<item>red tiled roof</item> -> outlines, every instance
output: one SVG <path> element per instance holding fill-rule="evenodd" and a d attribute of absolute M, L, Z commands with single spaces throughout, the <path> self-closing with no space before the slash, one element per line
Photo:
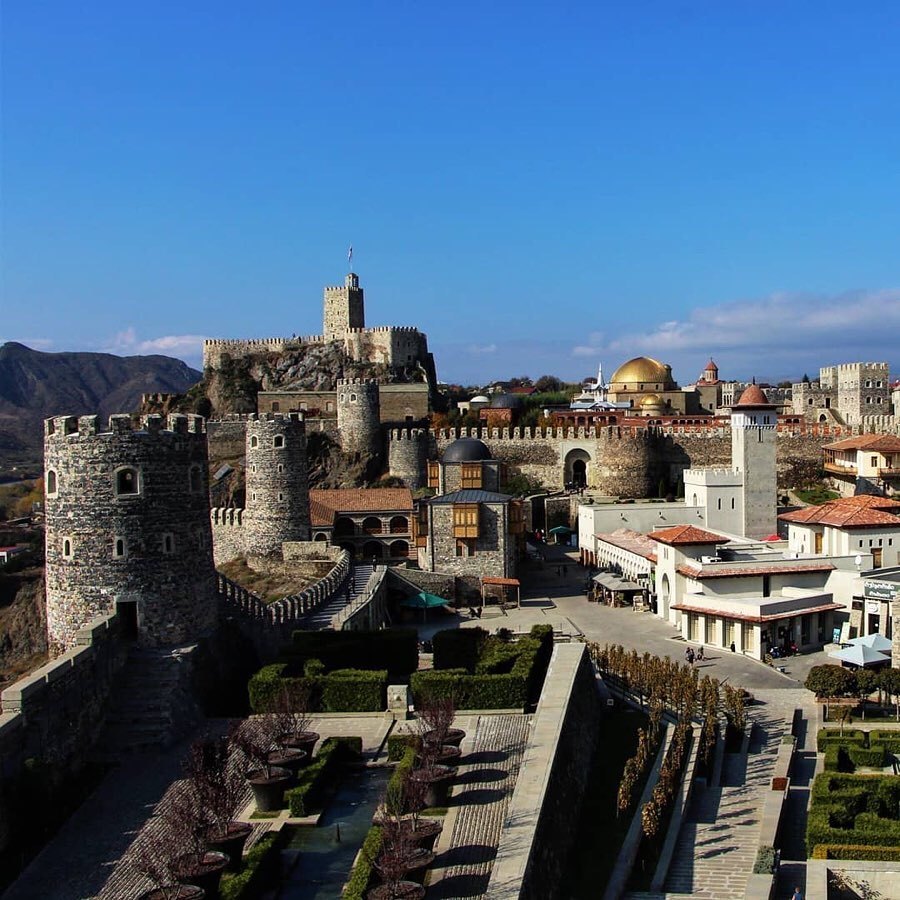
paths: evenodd
<path fill-rule="evenodd" d="M 841 528 L 852 528 L 885 526 L 890 527 L 900 527 L 900 517 L 885 510 L 891 510 L 900 513 L 900 502 L 886 498 L 866 495 L 837 499 L 820 505 L 808 507 L 779 515 L 780 520 L 801 524 L 815 524 Z"/>
<path fill-rule="evenodd" d="M 758 624 L 816 612 L 823 612 L 845 608 L 845 604 L 835 603 L 830 603 L 802 609 L 785 611 L 778 613 L 758 616 L 737 614 L 733 611 L 720 610 L 687 604 L 673 604 L 670 608 L 686 612 L 702 613 L 708 616 L 714 616 Z"/>
<path fill-rule="evenodd" d="M 310 490 L 310 516 L 312 526 L 331 526 L 336 515 L 342 513 L 350 514 L 368 512 L 396 512 L 410 515 L 414 509 L 411 491 L 407 488 L 351 488 L 353 489 Z"/>
<path fill-rule="evenodd" d="M 735 407 L 750 407 L 767 406 L 771 405 L 762 389 L 757 384 L 753 383 L 745 389 Z"/>
<path fill-rule="evenodd" d="M 710 371 L 717 370 L 717 367 L 712 358 L 711 357 L 709 361 L 706 365 L 704 371 Z"/>
<path fill-rule="evenodd" d="M 870 434 L 850 437 L 836 442 L 825 445 L 823 449 L 838 450 L 871 450 L 883 452 L 900 452 L 900 437 L 892 435 Z"/>
<path fill-rule="evenodd" d="M 671 545 L 725 544 L 731 539 L 690 525 L 679 525 L 651 532 L 648 537 L 656 541 Z"/>
<path fill-rule="evenodd" d="M 781 565 L 777 565 L 770 563 L 748 563 L 741 565 L 711 568 L 698 563 L 693 566 L 685 564 L 678 567 L 677 571 L 687 577 L 700 580 L 704 579 L 726 577 L 746 577 L 770 574 L 788 574 L 814 572 L 825 572 L 834 570 L 835 566 L 830 563 L 807 561 L 796 561 L 790 560 Z"/>

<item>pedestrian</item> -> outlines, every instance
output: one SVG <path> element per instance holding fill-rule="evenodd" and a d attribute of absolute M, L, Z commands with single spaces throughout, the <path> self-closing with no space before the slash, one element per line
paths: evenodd
<path fill-rule="evenodd" d="M 698 648 L 697 655 L 696 657 L 697 661 L 703 661 L 704 657 L 704 651 L 702 646 Z"/>
<path fill-rule="evenodd" d="M 688 653 L 688 663 L 693 666 L 695 659 L 695 655 L 694 650 L 689 648 Z"/>
<path fill-rule="evenodd" d="M 792 896 L 791 900 L 803 900 L 803 896 L 801 890 L 799 886 L 795 886 L 794 892 Z"/>
<path fill-rule="evenodd" d="M 690 656 L 691 652 L 690 648 L 686 648 L 684 655 L 685 656 L 685 660 L 686 662 L 690 662 Z"/>
<path fill-rule="evenodd" d="M 733 653 L 737 652 L 736 651 L 735 643 L 732 641 L 730 645 L 730 651 Z"/>

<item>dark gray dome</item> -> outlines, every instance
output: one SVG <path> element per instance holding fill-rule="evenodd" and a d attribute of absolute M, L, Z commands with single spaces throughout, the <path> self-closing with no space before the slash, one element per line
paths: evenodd
<path fill-rule="evenodd" d="M 519 409 L 523 404 L 523 399 L 521 395 L 506 393 L 496 395 L 492 400 L 490 404 L 491 408 L 506 408 Z"/>
<path fill-rule="evenodd" d="M 465 462 L 471 462 L 492 459 L 491 452 L 483 442 L 474 438 L 460 438 L 449 445 L 444 452 L 442 459 L 444 463 Z"/>

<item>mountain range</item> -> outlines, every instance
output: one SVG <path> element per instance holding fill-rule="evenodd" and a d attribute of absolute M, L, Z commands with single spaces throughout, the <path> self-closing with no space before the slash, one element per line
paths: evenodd
<path fill-rule="evenodd" d="M 160 355 L 120 357 L 112 354 L 83 352 L 48 353 L 34 350 L 19 343 L 8 342 L 0 346 L 0 481 L 25 474 L 36 475 L 42 470 L 43 444 L 43 418 L 56 415 L 82 415 L 96 413 L 104 416 L 135 411 L 140 405 L 142 394 L 157 392 L 183 393 L 201 379 L 201 373 L 180 360 Z"/>

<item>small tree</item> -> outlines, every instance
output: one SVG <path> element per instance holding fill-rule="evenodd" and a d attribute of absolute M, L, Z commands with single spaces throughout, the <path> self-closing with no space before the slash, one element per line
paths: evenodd
<path fill-rule="evenodd" d="M 440 696 L 433 691 L 428 691 L 420 699 L 417 709 L 423 746 L 428 743 L 435 745 L 438 749 L 445 743 L 456 714 L 456 704 L 452 693 Z M 430 733 L 430 740 L 425 739 Z"/>
<path fill-rule="evenodd" d="M 230 738 L 204 738 L 193 743 L 184 765 L 186 788 L 191 794 L 202 821 L 220 833 L 226 833 L 240 806 L 245 790 L 244 780 Z"/>
<path fill-rule="evenodd" d="M 844 725 L 850 722 L 852 718 L 852 713 L 853 709 L 851 705 L 847 704 L 839 705 L 836 713 L 836 717 L 840 725 L 840 735 L 843 736 L 844 730 Z"/>
<path fill-rule="evenodd" d="M 857 687 L 857 691 L 861 704 L 862 718 L 865 719 L 866 702 L 870 694 L 877 688 L 879 679 L 877 673 L 871 670 L 864 669 L 860 669 L 855 672 Z"/>
<path fill-rule="evenodd" d="M 410 839 L 408 834 L 397 821 L 389 820 L 383 826 L 381 850 L 373 864 L 385 884 L 389 889 L 391 898 L 400 896 L 399 886 L 409 868 L 409 862 L 415 848 Z"/>
<path fill-rule="evenodd" d="M 888 695 L 892 697 L 895 704 L 896 716 L 897 720 L 900 721 L 900 668 L 885 668 L 878 674 L 878 682 L 880 686 Z"/>
<path fill-rule="evenodd" d="M 855 695 L 857 688 L 857 679 L 853 672 L 838 665 L 829 665 L 813 666 L 805 682 L 805 687 L 815 693 L 817 697 L 837 697 Z"/>
<path fill-rule="evenodd" d="M 161 818 L 152 821 L 140 836 L 129 853 L 126 865 L 137 873 L 148 879 L 164 898 L 175 898 L 179 896 L 181 886 L 175 878 L 175 861 L 183 849 L 179 844 L 177 837 Z"/>
<path fill-rule="evenodd" d="M 274 708 L 272 712 L 274 719 L 274 728 L 277 733 L 276 740 L 280 743 L 292 736 L 308 733 L 312 726 L 311 706 L 311 693 L 307 685 L 300 683 L 285 685 L 275 699 Z"/>
<path fill-rule="evenodd" d="M 267 780 L 272 777 L 272 765 L 269 761 L 269 753 L 276 741 L 278 728 L 278 723 L 275 717 L 270 714 L 266 714 L 246 719 L 234 730 L 231 736 L 231 741 L 235 748 L 249 761 L 251 765 L 263 771 L 264 776 Z"/>

